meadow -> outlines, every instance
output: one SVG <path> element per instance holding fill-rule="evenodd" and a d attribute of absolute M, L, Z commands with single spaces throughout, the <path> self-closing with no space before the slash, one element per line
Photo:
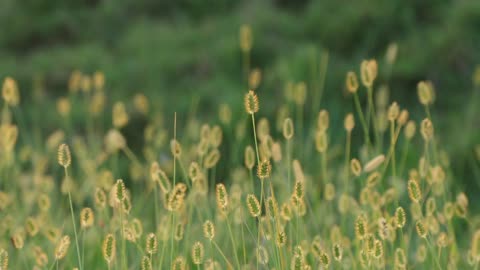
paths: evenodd
<path fill-rule="evenodd" d="M 23 94 L 41 92 L 41 84 L 22 90 L 12 76 L 3 78 L 0 136 L 0 269 L 143 269 L 477 269 L 480 258 L 480 215 L 471 209 L 471 203 L 455 176 L 448 143 L 436 129 L 435 106 L 438 94 L 433 83 L 427 80 L 416 81 L 415 95 L 408 97 L 410 108 L 391 98 L 389 86 L 378 82 L 379 73 L 388 74 L 397 59 L 398 46 L 394 42 L 386 49 L 385 60 L 367 59 L 349 67 L 340 83 L 343 87 L 336 92 L 351 105 L 347 108 L 327 110 L 328 94 L 324 100 L 328 55 L 319 53 L 311 81 L 289 81 L 274 93 L 262 90 L 263 71 L 252 65 L 254 40 L 251 27 L 245 24 L 240 27 L 237 41 L 240 54 L 242 98 L 234 102 L 211 102 L 215 116 L 206 119 L 199 111 L 200 100 L 183 96 L 187 109 L 177 111 L 173 102 L 165 112 L 147 95 L 139 91 L 127 99 L 111 98 L 105 74 L 101 70 L 89 73 L 74 69 L 65 83 L 67 89 L 54 103 L 32 113 L 22 103 Z M 473 98 L 464 106 L 474 111 L 480 87 L 480 67 L 471 76 Z M 475 175 L 480 169 L 480 146 L 479 142 L 467 155 Z M 41 126 L 45 123 L 56 128 L 46 135 Z M 470 131 L 478 139 L 478 128 L 473 127 Z"/>

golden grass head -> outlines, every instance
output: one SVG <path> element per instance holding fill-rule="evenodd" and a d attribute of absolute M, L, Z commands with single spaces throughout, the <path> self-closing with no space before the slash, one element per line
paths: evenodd
<path fill-rule="evenodd" d="M 332 201 L 335 197 L 336 194 L 335 187 L 332 183 L 326 183 L 325 186 L 324 197 L 325 195 L 325 200 L 330 201 Z"/>
<path fill-rule="evenodd" d="M 346 83 L 345 81 L 346 89 L 352 94 L 357 92 L 359 84 L 358 85 L 358 80 L 356 75 L 355 72 L 351 71 L 349 71 L 346 76 Z"/>
<path fill-rule="evenodd" d="M 321 110 L 319 113 L 317 121 L 317 125 L 318 131 L 323 132 L 325 132 L 329 127 L 330 119 L 328 111 L 324 110 Z"/>
<path fill-rule="evenodd" d="M 377 76 L 378 70 L 378 68 L 376 60 L 371 59 L 373 60 L 366 60 L 362 61 L 360 68 L 360 71 L 362 83 L 365 87 L 370 88 L 373 86 L 373 83 Z"/>
<path fill-rule="evenodd" d="M 276 197 L 270 196 L 266 199 L 265 205 L 267 216 L 273 219 L 274 218 L 276 218 L 278 213 L 278 204 L 275 198 Z"/>
<path fill-rule="evenodd" d="M 294 129 L 293 122 L 291 118 L 285 118 L 284 122 L 283 123 L 283 128 L 282 132 L 285 139 L 289 140 L 293 137 L 294 133 Z"/>
<path fill-rule="evenodd" d="M 404 134 L 405 136 L 408 140 L 412 139 L 415 134 L 416 130 L 416 125 L 414 121 L 413 120 L 409 120 L 406 125 L 404 130 Z"/>
<path fill-rule="evenodd" d="M 64 143 L 59 146 L 57 154 L 58 162 L 59 164 L 65 168 L 69 167 L 71 164 L 71 155 L 69 147 L 67 144 Z"/>
<path fill-rule="evenodd" d="M 249 90 L 249 92 L 245 95 L 244 102 L 245 108 L 247 113 L 249 114 L 253 114 L 259 111 L 259 103 L 258 98 L 256 94 L 253 90 Z"/>
<path fill-rule="evenodd" d="M 315 142 L 316 150 L 320 153 L 324 153 L 327 151 L 328 145 L 328 137 L 326 132 L 318 131 L 315 136 Z"/>
<path fill-rule="evenodd" d="M 216 166 L 216 165 L 220 159 L 221 153 L 220 155 L 220 151 L 216 148 L 214 148 L 207 154 L 204 160 L 204 166 L 206 169 L 210 169 Z"/>
<path fill-rule="evenodd" d="M 344 127 L 346 131 L 350 133 L 354 129 L 355 125 L 354 115 L 352 113 L 348 113 L 350 114 L 347 114 L 344 120 Z"/>
<path fill-rule="evenodd" d="M 113 262 L 116 254 L 116 241 L 114 235 L 110 233 L 111 234 L 107 234 L 103 242 L 102 251 L 103 256 L 106 261 L 109 265 Z"/>
<path fill-rule="evenodd" d="M 204 247 L 202 243 L 197 241 L 197 242 L 194 243 L 192 247 L 192 260 L 195 265 L 199 265 L 203 263 L 204 257 Z"/>
<path fill-rule="evenodd" d="M 383 244 L 381 240 L 376 239 L 374 243 L 373 256 L 378 259 L 382 257 L 383 255 Z"/>
<path fill-rule="evenodd" d="M 172 263 L 172 265 L 171 270 L 185 270 L 186 268 L 186 262 L 184 257 L 183 256 L 179 256 L 175 258 L 175 259 Z"/>
<path fill-rule="evenodd" d="M 14 247 L 14 248 L 18 249 L 22 249 L 24 246 L 24 236 L 21 232 L 17 232 L 13 234 L 11 238 L 11 241 Z"/>
<path fill-rule="evenodd" d="M 397 208 L 395 212 L 395 223 L 398 228 L 402 228 L 405 226 L 406 220 L 406 216 L 405 211 L 401 206 Z"/>
<path fill-rule="evenodd" d="M 147 256 L 143 256 L 141 262 L 141 270 L 152 270 L 152 264 L 149 257 Z"/>
<path fill-rule="evenodd" d="M 32 217 L 28 217 L 26 220 L 25 225 L 25 230 L 30 236 L 34 236 L 38 233 L 39 229 L 39 225 L 36 219 Z"/>
<path fill-rule="evenodd" d="M 261 161 L 257 168 L 257 176 L 262 180 L 270 177 L 271 175 L 271 173 L 272 167 L 269 159 L 265 159 Z"/>
<path fill-rule="evenodd" d="M 402 109 L 397 119 L 397 124 L 401 126 L 404 126 L 407 122 L 409 118 L 409 113 L 406 109 Z"/>
<path fill-rule="evenodd" d="M 402 269 L 403 269 L 406 267 L 407 261 L 406 257 L 405 252 L 402 248 L 397 248 L 395 252 L 395 267 Z"/>
<path fill-rule="evenodd" d="M 146 238 L 146 242 L 145 251 L 149 254 L 154 254 L 157 252 L 158 242 L 156 235 L 153 233 L 149 233 Z"/>
<path fill-rule="evenodd" d="M 222 211 L 224 211 L 227 209 L 229 200 L 228 198 L 228 194 L 226 190 L 225 185 L 222 183 L 220 183 L 216 185 L 216 200 L 218 208 Z"/>
<path fill-rule="evenodd" d="M 382 154 L 381 154 L 368 161 L 365 166 L 363 170 L 367 173 L 371 172 L 378 168 L 384 161 L 385 160 L 385 156 Z"/>
<path fill-rule="evenodd" d="M 19 102 L 20 98 L 18 89 L 16 81 L 12 78 L 7 76 L 4 80 L 2 88 L 2 96 L 6 103 L 10 106 L 17 106 Z"/>
<path fill-rule="evenodd" d="M 60 259 L 64 258 L 67 253 L 69 247 L 71 242 L 70 239 L 70 238 L 67 234 L 60 239 L 60 240 L 55 249 L 55 251 L 54 255 L 56 260 L 60 260 Z"/>
<path fill-rule="evenodd" d="M 211 241 L 215 236 L 215 227 L 212 221 L 208 220 L 203 224 L 203 231 L 204 235 L 207 239 Z"/>
<path fill-rule="evenodd" d="M 427 106 L 433 103 L 434 99 L 434 94 L 433 85 L 428 81 L 421 81 L 417 84 L 417 88 L 418 96 L 419 100 L 422 105 Z"/>
<path fill-rule="evenodd" d="M 303 270 L 304 268 L 305 263 L 304 259 L 303 254 L 294 254 L 291 261 L 291 265 L 290 269 L 293 270 Z"/>
<path fill-rule="evenodd" d="M 355 222 L 355 234 L 358 239 L 363 239 L 367 236 L 368 232 L 368 224 L 365 215 L 362 214 L 358 216 Z"/>
<path fill-rule="evenodd" d="M 115 184 L 113 188 L 114 188 L 114 198 L 116 203 L 119 204 L 123 201 L 126 196 L 126 190 L 125 185 L 122 179 L 118 179 Z"/>
<path fill-rule="evenodd" d="M 427 142 L 431 140 L 433 138 L 434 134 L 434 128 L 433 124 L 430 119 L 426 118 L 421 122 L 421 126 L 420 129 L 423 139 Z"/>
<path fill-rule="evenodd" d="M 335 243 L 334 245 L 333 243 L 332 250 L 333 257 L 336 261 L 340 262 L 342 260 L 343 254 L 343 249 L 341 244 L 339 243 Z"/>
<path fill-rule="evenodd" d="M 400 111 L 400 110 L 399 106 L 397 102 L 393 102 L 390 106 L 388 110 L 388 120 L 392 122 L 394 122 L 399 117 Z"/>
<path fill-rule="evenodd" d="M 0 249 L 0 269 L 2 270 L 6 270 L 8 269 L 9 257 L 8 253 L 4 248 Z"/>
<path fill-rule="evenodd" d="M 248 209 L 249 209 L 250 214 L 254 217 L 259 217 L 261 214 L 261 206 L 258 200 L 254 194 L 248 194 L 246 200 Z"/>
<path fill-rule="evenodd" d="M 106 150 L 109 153 L 114 153 L 126 147 L 126 140 L 124 136 L 119 131 L 115 129 L 110 129 L 107 133 L 104 138 L 104 142 Z"/>
<path fill-rule="evenodd" d="M 86 207 L 88 208 L 83 208 L 80 213 L 80 223 L 82 228 L 87 228 L 92 226 L 94 222 L 94 214 L 92 210 L 93 209 Z"/>
<path fill-rule="evenodd" d="M 259 246 L 256 250 L 256 255 L 260 264 L 265 265 L 267 265 L 269 261 L 269 258 L 267 250 L 264 246 Z"/>
<path fill-rule="evenodd" d="M 112 118 L 113 126 L 118 129 L 122 128 L 127 125 L 129 121 L 129 117 L 125 107 L 125 104 L 122 102 L 116 102 L 113 107 L 112 112 Z"/>
<path fill-rule="evenodd" d="M 251 48 L 252 48 L 253 40 L 252 30 L 250 26 L 251 25 L 245 24 L 240 27 L 239 37 L 240 41 L 240 47 L 243 53 L 244 52 L 245 53 L 250 52 Z"/>
<path fill-rule="evenodd" d="M 255 68 L 250 72 L 248 80 L 249 82 L 249 87 L 254 90 L 258 88 L 258 87 L 261 82 L 262 77 L 262 73 L 260 69 L 259 68 Z"/>
<path fill-rule="evenodd" d="M 411 200 L 416 203 L 420 202 L 420 201 L 422 198 L 422 193 L 420 187 L 418 183 L 415 179 L 410 179 L 407 184 L 408 193 Z"/>
<path fill-rule="evenodd" d="M 275 242 L 278 247 L 282 247 L 286 244 L 287 240 L 287 236 L 283 228 L 278 228 L 275 240 L 276 240 Z"/>
<path fill-rule="evenodd" d="M 359 160 L 355 158 L 353 158 L 350 162 L 350 169 L 353 174 L 358 177 L 362 172 L 362 168 L 361 164 Z"/>
<path fill-rule="evenodd" d="M 417 220 L 416 224 L 415 225 L 416 231 L 418 235 L 422 238 L 426 238 L 428 231 L 428 230 L 423 220 Z"/>

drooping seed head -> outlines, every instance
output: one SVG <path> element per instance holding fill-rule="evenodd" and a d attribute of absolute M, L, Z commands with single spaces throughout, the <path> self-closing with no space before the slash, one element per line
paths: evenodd
<path fill-rule="evenodd" d="M 249 92 L 245 95 L 244 102 L 245 108 L 247 113 L 249 114 L 253 114 L 259 111 L 259 103 L 258 98 L 256 94 L 253 90 L 249 90 Z"/>
<path fill-rule="evenodd" d="M 71 163 L 71 155 L 70 150 L 67 144 L 64 143 L 60 145 L 58 149 L 58 163 L 65 168 L 69 167 Z"/>

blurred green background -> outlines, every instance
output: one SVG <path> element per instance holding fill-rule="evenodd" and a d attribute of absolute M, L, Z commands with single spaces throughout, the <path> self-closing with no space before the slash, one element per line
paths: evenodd
<path fill-rule="evenodd" d="M 57 98 L 67 95 L 67 82 L 72 71 L 76 69 L 89 74 L 101 69 L 106 75 L 106 89 L 110 104 L 118 100 L 127 100 L 140 91 L 150 98 L 152 108 L 171 116 L 174 110 L 185 116 L 196 99 L 199 117 L 205 120 L 217 115 L 218 104 L 229 103 L 235 115 L 243 115 L 242 99 L 247 89 L 242 73 L 241 53 L 238 40 L 239 27 L 243 24 L 249 24 L 253 31 L 252 66 L 262 69 L 263 79 L 258 91 L 261 101 L 261 116 L 272 116 L 283 97 L 283 90 L 287 82 L 306 81 L 308 90 L 312 87 L 311 82 L 316 81 L 320 61 L 328 54 L 328 69 L 320 107 L 329 109 L 336 129 L 341 130 L 344 113 L 353 111 L 352 100 L 344 95 L 344 77 L 348 70 L 358 71 L 361 59 L 378 58 L 380 73 L 375 85 L 388 84 L 390 89 L 390 100 L 397 100 L 402 108 L 408 108 L 416 121 L 421 120 L 424 115 L 416 94 L 416 84 L 421 80 L 431 80 L 435 86 L 437 96 L 433 111 L 434 123 L 441 142 L 452 155 L 451 159 L 461 189 L 474 187 L 478 192 L 479 173 L 473 157 L 473 147 L 480 142 L 479 97 L 473 85 L 472 76 L 476 65 L 480 63 L 480 0 L 448 0 L 360 0 L 356 1 L 334 0 L 272 0 L 268 1 L 190 0 L 167 1 L 149 0 L 48 0 L 1 0 L 0 5 L 0 24 L 3 30 L 0 36 L 0 77 L 11 76 L 18 81 L 24 110 L 29 114 L 37 114 L 39 108 L 35 106 L 37 97 L 32 94 L 32 85 L 40 83 L 43 89 L 42 104 L 54 104 Z M 398 45 L 398 59 L 391 68 L 385 69 L 385 51 L 392 42 Z M 45 116 L 41 124 L 48 132 L 58 127 L 58 118 Z M 317 116 L 307 111 L 307 121 Z"/>

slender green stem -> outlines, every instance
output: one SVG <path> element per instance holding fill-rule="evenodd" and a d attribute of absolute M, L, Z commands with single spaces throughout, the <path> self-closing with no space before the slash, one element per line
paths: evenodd
<path fill-rule="evenodd" d="M 80 270 L 83 269 L 82 266 L 80 252 L 76 227 L 75 218 L 72 202 L 70 188 L 68 191 L 69 204 L 71 213 L 72 221 L 74 232 L 76 247 L 79 266 Z M 65 165 L 64 170 L 65 172 L 65 176 L 68 182 L 68 177 L 69 177 L 67 168 Z"/>
<path fill-rule="evenodd" d="M 369 132 L 369 128 L 367 125 L 361 106 L 358 95 L 357 93 L 354 93 L 354 101 L 358 115 L 359 115 L 360 122 L 363 128 L 364 134 L 365 143 L 368 150 L 370 147 L 370 141 Z"/>
<path fill-rule="evenodd" d="M 223 258 L 228 265 L 230 269 L 234 269 L 233 265 L 230 262 L 222 251 L 214 240 L 211 241 L 217 250 Z"/>
<path fill-rule="evenodd" d="M 232 231 L 231 226 L 227 213 L 225 213 L 226 217 L 226 220 L 228 229 L 232 244 L 232 248 L 235 258 L 237 265 L 237 266 L 239 269 L 241 268 L 240 263 L 236 249 L 237 246 L 236 245 L 234 237 Z"/>

